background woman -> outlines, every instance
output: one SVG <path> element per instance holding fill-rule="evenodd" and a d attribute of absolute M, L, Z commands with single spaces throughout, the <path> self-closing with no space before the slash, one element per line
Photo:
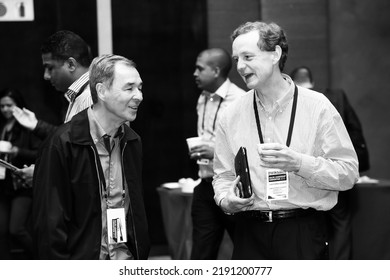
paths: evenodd
<path fill-rule="evenodd" d="M 32 243 L 31 232 L 28 224 L 31 211 L 32 199 L 32 189 L 19 178 L 10 170 L 0 166 L 0 259 L 11 259 L 10 250 L 12 246 L 22 248 L 26 254 L 22 257 L 27 259 L 32 257 Z M 18 124 L 13 116 L 12 111 L 15 105 L 21 108 L 25 107 L 21 94 L 16 89 L 5 89 L 0 92 L 0 158 L 10 163 L 19 168 L 35 162 L 39 145 L 39 141 L 31 135 L 29 131 Z"/>

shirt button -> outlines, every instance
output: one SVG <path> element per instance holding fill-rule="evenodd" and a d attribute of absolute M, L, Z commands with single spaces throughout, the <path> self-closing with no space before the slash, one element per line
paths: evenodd
<path fill-rule="evenodd" d="M 272 117 L 269 117 L 269 120 L 272 120 Z"/>

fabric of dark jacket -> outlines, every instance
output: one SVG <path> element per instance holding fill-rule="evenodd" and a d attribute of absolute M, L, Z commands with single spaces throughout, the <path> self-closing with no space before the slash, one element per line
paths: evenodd
<path fill-rule="evenodd" d="M 54 133 L 58 127 L 59 126 L 55 125 L 49 123 L 39 119 L 37 125 L 33 131 L 34 134 L 42 140 L 45 140 L 46 138 Z"/>
<path fill-rule="evenodd" d="M 352 142 L 358 157 L 359 165 L 359 172 L 367 171 L 370 167 L 368 150 L 362 129 L 362 126 L 356 113 L 353 108 L 350 104 L 344 90 L 340 89 L 325 89 L 324 93 L 338 111 L 342 118 Z"/>
<path fill-rule="evenodd" d="M 34 242 L 36 258 L 41 259 L 99 259 L 101 245 L 102 221 L 101 199 L 98 168 L 100 162 L 96 148 L 90 135 L 90 131 L 87 111 L 86 109 L 73 117 L 71 121 L 59 127 L 56 131 L 44 144 L 37 159 L 34 176 L 33 213 Z M 142 146 L 140 138 L 132 129 L 125 125 L 124 136 L 121 142 L 121 150 L 123 162 L 123 171 L 128 187 L 128 193 L 130 200 L 129 210 L 126 214 L 128 238 L 127 246 L 136 259 L 147 259 L 150 247 L 146 215 L 144 206 L 141 175 L 142 170 Z"/>
<path fill-rule="evenodd" d="M 41 120 L 38 120 L 37 124 L 33 131 L 34 135 L 38 137 L 39 139 L 44 140 L 55 132 L 58 127 L 58 125 L 54 125 L 45 121 Z M 81 87 L 80 87 L 77 93 L 76 98 L 81 94 L 82 94 L 85 89 L 89 84 L 89 80 L 85 82 L 85 84 Z M 63 113 L 62 119 L 65 119 L 66 109 Z"/>

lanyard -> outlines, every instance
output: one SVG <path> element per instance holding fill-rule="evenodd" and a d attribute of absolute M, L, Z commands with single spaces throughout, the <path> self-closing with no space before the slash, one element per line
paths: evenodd
<path fill-rule="evenodd" d="M 215 114 L 214 120 L 213 123 L 213 132 L 215 131 L 215 127 L 218 113 L 220 109 L 221 104 L 223 100 L 222 96 L 221 98 L 218 105 L 217 110 Z M 202 130 L 204 133 L 204 127 L 205 117 L 206 107 L 208 100 L 208 99 L 205 95 L 205 101 L 203 114 L 202 123 Z"/>
<path fill-rule="evenodd" d="M 290 146 L 293 129 L 295 117 L 297 103 L 298 93 L 297 86 L 295 86 L 293 102 L 290 120 L 290 122 L 287 140 L 286 142 L 286 146 Z M 260 143 L 263 144 L 264 142 L 262 134 L 259 116 L 256 101 L 256 92 L 254 92 L 254 97 L 253 102 L 254 110 L 256 121 L 258 133 L 259 135 Z"/>
<path fill-rule="evenodd" d="M 95 159 L 98 161 L 96 163 L 98 167 L 98 170 L 101 180 L 100 179 L 102 190 L 103 188 L 104 195 L 105 201 L 106 199 L 107 208 L 109 208 L 108 205 L 108 193 L 106 185 L 105 177 L 103 171 L 99 155 L 96 148 L 94 148 L 95 155 Z M 122 167 L 122 207 L 124 204 L 126 194 L 125 189 L 125 181 L 123 166 Z M 109 149 L 109 156 L 111 159 L 111 152 Z"/>

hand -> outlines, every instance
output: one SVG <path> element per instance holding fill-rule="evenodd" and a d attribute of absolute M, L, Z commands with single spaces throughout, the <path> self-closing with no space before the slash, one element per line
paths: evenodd
<path fill-rule="evenodd" d="M 278 143 L 266 143 L 258 145 L 258 152 L 260 156 L 260 165 L 266 168 L 271 168 L 280 169 L 284 171 L 290 172 L 299 171 L 300 167 L 301 167 L 302 155 L 286 146 Z"/>
<path fill-rule="evenodd" d="M 24 165 L 24 168 L 19 169 L 16 171 L 14 173 L 21 178 L 24 182 L 30 186 L 32 186 L 33 176 L 35 165 L 33 164 L 28 167 L 27 165 Z"/>
<path fill-rule="evenodd" d="M 211 144 L 205 143 L 204 144 L 198 145 L 193 147 L 190 152 L 190 158 L 192 159 L 196 159 L 196 160 L 201 158 L 208 159 L 212 160 L 214 156 L 214 148 Z"/>
<path fill-rule="evenodd" d="M 20 149 L 16 146 L 12 146 L 11 151 L 10 149 L 10 154 L 13 154 L 11 155 L 16 156 L 18 154 L 19 150 Z"/>
<path fill-rule="evenodd" d="M 29 110 L 25 108 L 21 109 L 19 107 L 15 106 L 14 106 L 13 110 L 13 114 L 15 118 L 21 125 L 30 130 L 34 130 L 37 125 L 38 121 L 36 117 L 34 112 L 30 111 Z"/>
<path fill-rule="evenodd" d="M 251 197 L 247 198 L 240 198 L 238 195 L 238 188 L 237 186 L 239 182 L 241 176 L 237 176 L 235 180 L 231 182 L 231 186 L 225 197 L 220 201 L 220 206 L 223 211 L 227 213 L 234 213 L 248 210 L 253 204 L 254 202 L 254 192 Z"/>

